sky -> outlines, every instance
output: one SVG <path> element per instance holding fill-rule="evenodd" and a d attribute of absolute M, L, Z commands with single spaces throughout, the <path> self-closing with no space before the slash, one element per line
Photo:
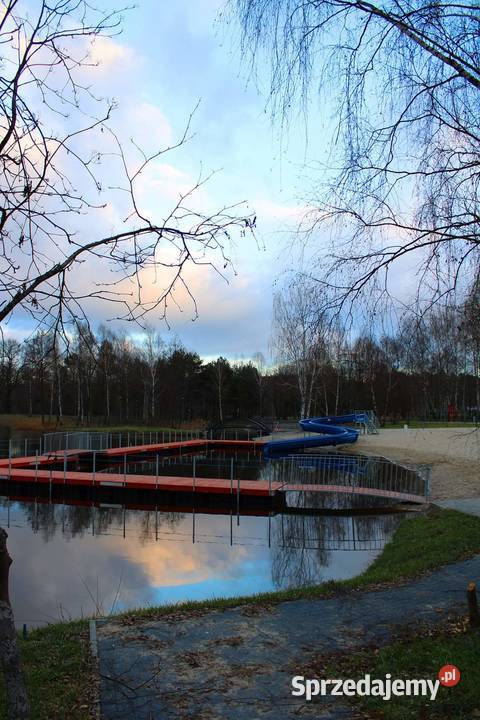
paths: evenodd
<path fill-rule="evenodd" d="M 225 21 L 226 0 L 177 0 L 170 2 L 140 0 L 135 8 L 124 12 L 122 31 L 112 37 L 98 38 L 88 50 L 94 66 L 83 68 L 81 79 L 96 97 L 114 99 L 116 107 L 109 124 L 121 140 L 127 159 L 137 164 L 140 158 L 133 141 L 148 154 L 178 143 L 192 114 L 188 142 L 159 156 L 140 176 L 137 187 L 139 206 L 152 220 L 161 223 L 180 196 L 202 179 L 208 178 L 188 203 L 194 210 L 210 215 L 224 207 L 235 206 L 239 216 L 257 216 L 255 235 L 238 232 L 226 250 L 231 266 L 218 256 L 213 258 L 220 273 L 210 266 L 188 266 L 183 275 L 195 302 L 195 307 L 187 291 L 179 289 L 168 310 L 167 325 L 153 312 L 147 321 L 162 334 L 164 342 L 179 341 L 208 361 L 221 355 L 232 360 L 248 360 L 259 352 L 272 362 L 270 350 L 273 295 L 287 273 L 300 268 L 321 272 L 328 266 L 322 256 L 350 241 L 349 230 L 342 239 L 337 229 L 318 228 L 305 249 L 294 234 L 318 185 L 334 178 L 336 109 L 338 104 L 311 92 L 307 119 L 293 101 L 287 127 L 271 115 L 269 104 L 270 76 L 268 58 L 257 58 L 255 78 L 248 58 L 242 57 L 240 28 L 234 16 Z M 80 218 L 81 237 L 89 240 L 125 229 L 125 194 L 113 191 L 105 208 Z M 401 312 L 411 304 L 418 280 L 419 257 L 411 252 L 399 260 L 389 275 L 389 288 Z M 86 300 L 82 303 L 93 327 L 103 324 L 141 339 L 141 330 L 113 319 L 117 313 L 111 304 Z M 112 268 L 92 260 L 76 266 L 68 280 L 77 291 L 84 292 L 98 278 L 110 282 Z M 28 337 L 36 327 L 23 311 L 16 311 L 1 330 L 18 339 Z M 165 277 L 150 268 L 139 273 L 147 298 L 154 298 Z M 99 174 L 105 187 L 116 186 L 118 166 L 106 159 Z M 99 132 L 78 137 L 78 149 L 88 155 L 100 140 L 108 148 Z M 397 228 L 382 241 L 395 245 L 400 241 Z M 355 308 L 356 331 L 361 333 L 362 307 Z M 162 248 L 160 259 L 171 260 L 172 248 Z M 415 198 L 401 196 L 408 213 Z M 22 0 L 22 6 L 39 7 L 35 0 Z M 72 175 L 82 194 L 84 179 Z M 120 289 L 129 291 L 135 288 L 125 282 Z M 64 170 L 73 175 L 67 159 Z M 51 123 L 62 122 L 57 114 Z"/>
<path fill-rule="evenodd" d="M 268 358 L 272 308 L 272 291 L 278 279 L 298 262 L 290 240 L 306 205 L 302 204 L 303 161 L 311 157 L 320 158 L 327 151 L 322 142 L 322 116 L 317 117 L 315 134 L 311 132 L 307 149 L 303 119 L 293 118 L 287 133 L 273 120 L 267 107 L 268 73 L 261 66 L 256 80 L 251 79 L 248 61 L 241 56 L 238 25 L 220 20 L 221 0 L 178 0 L 174 3 L 159 3 L 152 0 L 141 0 L 136 8 L 125 13 L 122 34 L 95 42 L 93 57 L 100 65 L 85 72 L 94 94 L 115 99 L 118 107 L 112 119 L 112 126 L 127 143 L 131 136 L 146 150 L 167 146 L 180 138 L 191 113 L 198 104 L 191 126 L 193 136 L 187 144 L 154 162 L 143 181 L 140 195 L 148 211 L 168 206 L 201 175 L 214 174 L 198 194 L 197 206 L 205 211 L 245 201 L 243 212 L 253 212 L 258 217 L 255 238 L 248 233 L 236 239 L 230 253 L 235 271 L 226 270 L 226 280 L 207 267 L 189 268 L 186 276 L 198 306 L 198 320 L 188 297 L 179 297 L 181 310 L 173 307 L 168 317 L 170 330 L 152 315 L 149 322 L 161 331 L 166 341 L 174 337 L 206 359 L 222 355 L 232 359 L 247 359 L 259 351 Z M 17 313 L 7 327 L 9 334 L 20 338 L 33 329 L 24 316 Z M 87 307 L 93 325 L 110 320 L 113 309 L 97 303 Z M 80 286 L 91 277 L 92 267 L 78 268 L 76 282 Z M 99 232 L 93 217 L 85 222 L 86 232 Z M 122 212 L 113 204 L 110 209 L 112 226 Z M 144 276 L 144 283 L 152 282 L 151 276 Z"/>

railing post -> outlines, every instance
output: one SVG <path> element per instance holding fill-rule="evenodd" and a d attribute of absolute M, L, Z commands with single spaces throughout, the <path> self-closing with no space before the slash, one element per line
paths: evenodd
<path fill-rule="evenodd" d="M 66 479 L 67 461 L 67 452 L 68 451 L 64 450 L 64 455 L 63 472 L 63 476 L 64 486 L 66 483 Z"/>
<path fill-rule="evenodd" d="M 193 462 L 193 492 L 197 491 L 196 490 L 196 458 L 194 455 Z"/>
<path fill-rule="evenodd" d="M 238 473 L 237 478 L 237 525 L 239 522 L 239 514 L 240 496 L 240 477 Z"/>
<path fill-rule="evenodd" d="M 429 496 L 430 498 L 431 486 L 431 469 L 430 467 L 426 467 L 425 472 L 426 470 L 425 485 L 425 498 L 428 502 Z"/>
<path fill-rule="evenodd" d="M 158 490 L 159 471 L 159 457 L 157 452 L 156 457 L 156 490 Z"/>
<path fill-rule="evenodd" d="M 233 473 L 234 463 L 233 456 L 230 461 L 230 492 L 232 495 L 233 491 Z"/>
<path fill-rule="evenodd" d="M 96 471 L 96 450 L 93 450 L 93 459 L 92 478 L 92 485 L 96 484 L 95 483 Z"/>

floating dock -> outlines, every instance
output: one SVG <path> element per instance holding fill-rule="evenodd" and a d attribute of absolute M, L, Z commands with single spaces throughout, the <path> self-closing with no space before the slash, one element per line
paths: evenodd
<path fill-rule="evenodd" d="M 390 502 L 425 503 L 426 497 L 394 489 L 347 484 L 297 482 L 293 479 L 282 481 L 275 479 L 250 480 L 246 479 L 195 477 L 195 471 L 188 477 L 103 472 L 102 463 L 155 456 L 197 452 L 209 450 L 235 450 L 261 452 L 262 441 L 205 440 L 199 439 L 176 442 L 114 448 L 97 451 L 79 449 L 75 450 L 55 451 L 47 455 L 0 459 L 0 482 L 53 487 L 63 486 L 89 489 L 110 489 L 116 492 L 129 491 L 210 496 L 234 496 L 238 498 L 274 499 L 284 501 L 286 493 L 332 493 L 382 498 Z M 71 470 L 68 465 L 90 458 L 93 466 L 91 471 Z"/>

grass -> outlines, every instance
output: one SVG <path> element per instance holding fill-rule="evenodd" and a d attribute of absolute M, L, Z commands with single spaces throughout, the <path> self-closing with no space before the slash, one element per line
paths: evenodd
<path fill-rule="evenodd" d="M 435 701 L 425 697 L 393 697 L 388 701 L 375 697 L 355 698 L 352 702 L 375 717 L 387 720 L 414 720 L 425 718 L 436 720 L 451 718 L 457 720 L 469 720 L 480 717 L 480 699 L 478 691 L 478 659 L 480 655 L 480 630 L 473 630 L 465 626 L 456 634 L 447 626 L 431 637 L 409 637 L 373 651 L 369 649 L 326 663 L 322 669 L 322 676 L 360 679 L 367 673 L 373 678 L 384 678 L 387 673 L 391 673 L 393 678 L 422 678 L 436 680 L 440 668 L 447 664 L 453 664 L 459 668 L 461 675 L 460 683 L 451 688 L 440 686 Z"/>
<path fill-rule="evenodd" d="M 367 570 L 355 578 L 313 586 L 260 594 L 238 598 L 224 598 L 133 610 L 119 615 L 119 619 L 128 623 L 170 615 L 172 620 L 211 610 L 223 610 L 243 604 L 263 605 L 299 599 L 315 599 L 338 593 L 351 592 L 406 580 L 445 563 L 456 561 L 480 552 L 480 519 L 451 510 L 433 508 L 428 511 L 403 520 L 381 554 Z M 88 627 L 86 621 L 53 625 L 31 632 L 28 639 L 20 641 L 27 681 L 33 709 L 32 720 L 63 720 L 68 716 L 69 720 L 87 720 L 90 700 L 91 677 L 88 667 Z M 5 708 L 0 696 L 0 720 L 6 720 Z M 456 664 L 468 666 L 463 657 L 455 655 Z M 436 668 L 440 656 L 437 651 L 431 650 Z M 395 669 L 396 659 L 388 658 L 385 662 L 392 662 Z"/>
<path fill-rule="evenodd" d="M 99 432 L 118 433 L 136 432 L 139 434 L 153 432 L 151 433 L 174 432 L 178 434 L 186 434 L 198 431 L 204 429 L 197 427 L 193 429 L 175 428 L 171 426 L 145 425 L 133 425 L 112 425 L 108 426 L 96 425 L 72 428 L 67 429 L 73 431 Z"/>
<path fill-rule="evenodd" d="M 85 620 L 64 624 L 55 624 L 32 631 L 26 640 L 20 639 L 20 645 L 31 710 L 31 720 L 80 720 L 91 720 L 90 709 L 92 705 L 92 686 L 88 647 L 88 624 Z M 6 720 L 7 716 L 4 700 L 0 692 L 0 720 Z"/>
<path fill-rule="evenodd" d="M 385 422 L 385 425 L 382 425 L 381 429 L 402 429 L 406 423 L 410 429 L 430 429 L 447 428 L 451 429 L 460 428 L 473 428 L 478 427 L 478 422 L 470 421 L 455 421 L 451 422 L 443 421 L 431 421 L 412 420 L 408 421 L 403 421 L 396 423 Z"/>
<path fill-rule="evenodd" d="M 192 432 L 205 427 L 205 423 L 201 421 L 193 425 L 193 428 L 187 427 L 188 423 L 181 428 L 169 426 L 129 424 L 104 425 L 97 422 L 93 422 L 88 425 L 79 425 L 75 416 L 63 416 L 60 422 L 57 422 L 56 417 L 45 415 L 43 419 L 41 415 L 6 414 L 0 414 L 0 427 L 8 427 L 16 430 L 33 431 L 53 431 L 66 432 L 89 431 L 93 432 L 98 431 L 114 433 L 121 432 L 136 432 L 141 433 L 169 431 L 181 432 L 185 433 Z"/>
<path fill-rule="evenodd" d="M 5 427 L 17 430 L 32 431 L 47 431 L 54 430 L 57 426 L 56 418 L 45 415 L 42 422 L 42 415 L 31 415 L 33 416 L 18 414 L 0 414 L 0 427 Z M 74 424 L 75 418 L 65 417 L 63 421 Z"/>

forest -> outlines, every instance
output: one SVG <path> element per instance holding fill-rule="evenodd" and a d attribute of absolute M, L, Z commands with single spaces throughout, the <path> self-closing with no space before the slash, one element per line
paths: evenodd
<path fill-rule="evenodd" d="M 480 343 L 476 306 L 469 321 L 469 307 L 437 306 L 421 317 L 406 316 L 394 332 L 379 334 L 368 330 L 353 335 L 336 324 L 327 328 L 320 323 L 303 327 L 291 296 L 287 297 L 288 323 L 284 314 L 277 318 L 271 343 L 274 362 L 268 365 L 261 352 L 249 359 L 229 360 L 223 357 L 208 362 L 176 340 L 167 343 L 153 327 L 147 327 L 144 333 L 131 337 L 100 326 L 95 333 L 82 323 L 77 325 L 67 344 L 47 332 L 38 331 L 22 342 L 4 337 L 0 347 L 0 412 L 33 415 L 81 426 L 95 423 L 109 425 L 130 423 L 192 426 L 234 418 L 297 419 L 303 414 L 312 415 L 335 414 L 357 409 L 373 409 L 382 422 L 398 422 L 416 418 L 427 420 L 478 419 L 480 404 Z M 289 345 L 301 350 L 301 354 L 288 354 Z M 290 336 L 290 345 L 285 342 L 285 335 Z"/>

